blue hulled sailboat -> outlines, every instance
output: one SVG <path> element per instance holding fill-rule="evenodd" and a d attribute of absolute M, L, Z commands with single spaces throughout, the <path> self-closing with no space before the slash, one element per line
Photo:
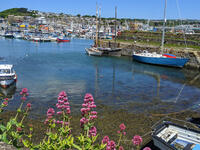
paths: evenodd
<path fill-rule="evenodd" d="M 164 44 L 165 31 L 166 17 L 166 12 L 167 0 L 165 0 L 164 16 L 163 27 L 162 37 L 161 50 L 161 54 L 157 54 L 156 52 L 151 53 L 146 51 L 144 51 L 141 53 L 134 53 L 133 55 L 133 59 L 139 62 L 151 64 L 158 65 L 168 66 L 173 67 L 179 67 L 181 68 L 190 60 L 187 58 L 176 57 L 175 55 L 167 54 L 163 54 Z"/>

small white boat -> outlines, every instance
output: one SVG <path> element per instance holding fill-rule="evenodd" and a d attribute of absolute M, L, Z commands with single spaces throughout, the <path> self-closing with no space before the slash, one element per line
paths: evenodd
<path fill-rule="evenodd" d="M 200 130 L 196 130 L 175 124 L 171 122 L 164 122 L 164 123 L 156 127 L 153 132 L 152 136 L 154 144 L 154 145 L 162 150 L 200 150 Z"/>
<path fill-rule="evenodd" d="M 24 37 L 20 34 L 15 33 L 13 34 L 14 38 L 18 39 L 22 39 Z"/>
<path fill-rule="evenodd" d="M 41 38 L 39 37 L 33 37 L 32 41 L 33 40 L 35 42 L 40 42 L 41 40 Z"/>
<path fill-rule="evenodd" d="M 1 64 L 0 67 L 0 86 L 4 88 L 5 88 L 14 83 L 17 81 L 17 76 L 13 68 L 13 65 L 9 64 Z"/>
<path fill-rule="evenodd" d="M 53 42 L 57 41 L 57 37 L 50 36 L 49 39 Z"/>
<path fill-rule="evenodd" d="M 103 53 L 104 52 L 97 49 L 99 48 L 93 47 L 89 48 L 87 48 L 85 49 L 87 54 L 93 56 L 102 56 Z"/>

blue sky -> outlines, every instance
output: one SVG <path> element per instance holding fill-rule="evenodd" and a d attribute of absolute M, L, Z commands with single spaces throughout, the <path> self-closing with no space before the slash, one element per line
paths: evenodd
<path fill-rule="evenodd" d="M 36 10 L 48 12 L 65 13 L 75 15 L 79 14 L 84 15 L 88 14 L 91 15 L 95 15 L 96 9 L 96 2 L 101 6 L 102 12 L 102 17 L 114 17 L 114 9 L 117 5 L 118 13 L 118 18 L 125 18 L 158 19 L 163 19 L 164 0 L 0 0 L 0 11 L 10 8 L 18 7 L 17 8 L 23 7 L 27 8 L 31 10 Z M 172 19 L 180 19 L 179 12 L 177 8 L 176 1 L 178 1 L 182 19 L 200 19 L 200 0 L 168 0 L 167 13 L 167 18 Z"/>

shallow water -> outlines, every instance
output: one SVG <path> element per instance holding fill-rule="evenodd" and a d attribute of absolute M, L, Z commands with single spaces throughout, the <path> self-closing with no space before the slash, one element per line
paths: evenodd
<path fill-rule="evenodd" d="M 0 45 L 1 63 L 9 63 L 14 64 L 15 69 L 18 76 L 18 80 L 16 87 L 12 86 L 6 90 L 2 89 L 0 90 L 2 98 L 9 97 L 13 97 L 8 108 L 12 110 L 16 109 L 20 103 L 19 91 L 25 87 L 29 89 L 30 95 L 27 101 L 33 104 L 32 112 L 39 114 L 44 114 L 48 107 L 52 107 L 56 102 L 58 93 L 63 90 L 67 92 L 72 108 L 72 113 L 80 109 L 83 99 L 85 93 L 92 93 L 95 98 L 97 105 L 106 105 L 110 106 L 114 109 L 126 109 L 131 112 L 139 112 L 155 110 L 162 110 L 165 112 L 169 112 L 178 111 L 186 109 L 199 109 L 200 99 L 199 79 L 189 83 L 199 72 L 185 71 L 182 69 L 162 67 L 143 64 L 135 62 L 129 57 L 96 57 L 85 55 L 85 48 L 93 44 L 93 40 L 73 39 L 68 43 L 58 43 L 54 42 L 48 43 L 38 43 L 21 40 L 6 39 L 0 38 Z M 182 92 L 179 94 L 182 88 Z"/>

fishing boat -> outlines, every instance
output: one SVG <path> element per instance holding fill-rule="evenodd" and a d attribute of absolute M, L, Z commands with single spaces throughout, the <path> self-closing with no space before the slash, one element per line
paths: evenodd
<path fill-rule="evenodd" d="M 98 29 L 99 31 L 98 24 L 98 7 L 96 4 L 96 32 L 95 45 L 94 45 L 89 48 L 85 48 L 87 54 L 93 56 L 102 56 L 103 52 L 104 51 L 101 51 L 98 47 Z"/>
<path fill-rule="evenodd" d="M 117 36 L 117 22 L 116 24 L 117 20 L 117 7 L 115 7 L 115 34 L 114 35 L 115 39 L 114 46 L 111 47 L 109 43 L 109 47 L 98 47 L 98 50 L 102 51 L 104 56 L 121 56 L 122 52 L 122 49 L 121 48 L 117 48 L 116 38 Z M 99 23 L 100 21 L 100 16 L 102 15 L 99 15 Z"/>
<path fill-rule="evenodd" d="M 169 54 L 165 54 L 163 53 L 164 47 L 165 28 L 166 20 L 166 12 L 167 0 L 165 0 L 164 16 L 163 27 L 162 37 L 161 48 L 161 54 L 157 54 L 156 52 L 151 53 L 146 51 L 144 51 L 141 53 L 135 53 L 134 51 L 133 58 L 133 59 L 139 62 L 151 64 L 158 65 L 168 66 L 173 67 L 178 67 L 182 68 L 189 60 L 190 59 L 186 58 L 177 57 L 173 55 Z"/>
<path fill-rule="evenodd" d="M 103 53 L 104 52 L 97 49 L 99 48 L 93 47 L 89 48 L 87 48 L 85 49 L 87 54 L 90 56 L 102 56 Z"/>
<path fill-rule="evenodd" d="M 110 56 L 121 56 L 121 50 L 123 49 L 119 48 L 115 48 L 105 47 L 98 47 L 99 50 L 102 51 L 105 56 L 107 55 Z"/>
<path fill-rule="evenodd" d="M 57 42 L 70 42 L 70 40 L 68 39 L 61 38 L 57 38 Z"/>
<path fill-rule="evenodd" d="M 0 86 L 4 88 L 5 88 L 14 83 L 17 81 L 17 76 L 13 68 L 13 65 L 9 64 L 1 64 L 0 67 Z"/>
<path fill-rule="evenodd" d="M 200 148 L 200 131 L 198 130 L 196 130 L 170 122 L 163 122 L 163 123 L 157 126 L 154 130 L 152 134 L 154 145 L 162 150 L 199 150 Z"/>

